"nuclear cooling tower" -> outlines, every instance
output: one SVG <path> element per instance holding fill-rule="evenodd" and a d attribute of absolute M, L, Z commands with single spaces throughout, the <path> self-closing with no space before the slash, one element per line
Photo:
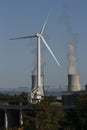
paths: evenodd
<path fill-rule="evenodd" d="M 37 76 L 36 75 L 32 75 L 32 88 L 31 89 L 32 93 L 32 97 L 30 98 L 35 98 L 35 96 L 37 93 Z M 40 82 L 41 80 L 41 85 L 39 89 L 39 92 L 41 96 L 44 96 L 44 76 L 42 74 L 41 78 Z"/>
<path fill-rule="evenodd" d="M 80 75 L 78 74 L 69 74 L 68 77 L 68 91 L 80 91 Z"/>

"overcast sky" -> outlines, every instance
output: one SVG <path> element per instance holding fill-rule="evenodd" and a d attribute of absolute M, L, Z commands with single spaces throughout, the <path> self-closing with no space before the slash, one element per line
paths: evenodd
<path fill-rule="evenodd" d="M 49 14 L 46 26 L 43 35 L 45 39 L 46 40 L 58 59 L 61 65 L 61 68 L 59 68 L 48 51 L 44 46 L 42 42 L 41 41 L 44 63 L 44 73 L 45 81 L 44 79 L 45 86 L 56 86 L 56 87 L 60 86 L 65 87 L 68 83 L 67 84 L 68 64 L 68 57 L 67 59 L 68 52 L 67 47 L 67 43 L 71 42 L 74 35 L 77 39 L 76 50 L 77 66 L 78 72 L 80 75 L 81 85 L 84 86 L 87 82 L 87 1 L 85 0 L 30 0 L 0 0 L 0 88 L 16 88 L 20 86 L 22 87 L 25 86 L 31 88 L 31 75 L 36 63 L 36 43 L 37 41 L 33 39 L 19 40 L 11 41 L 8 39 L 15 37 L 25 36 L 32 35 L 40 31 L 43 24 L 46 16 Z M 69 34 L 72 33 L 72 35 Z"/>

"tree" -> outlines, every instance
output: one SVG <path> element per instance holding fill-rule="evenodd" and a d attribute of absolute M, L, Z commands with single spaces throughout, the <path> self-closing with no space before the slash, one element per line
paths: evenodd
<path fill-rule="evenodd" d="M 52 104 L 48 102 L 50 101 L 44 100 L 41 102 L 36 104 L 32 104 L 32 110 L 28 111 L 24 116 L 25 116 L 24 127 L 26 130 L 30 129 L 31 130 L 35 129 L 40 130 L 59 130 L 59 129 L 64 127 L 61 126 L 61 122 L 64 122 L 65 118 L 64 120 L 64 113 L 63 113 L 61 108 L 57 106 L 53 105 L 50 105 Z"/>
<path fill-rule="evenodd" d="M 65 117 L 66 121 L 65 119 L 65 124 L 63 125 L 67 126 L 65 127 L 71 130 L 78 130 L 76 129 L 82 130 L 86 130 L 87 128 L 87 94 L 85 93 L 80 94 L 77 98 L 76 101 L 76 103 L 77 107 L 74 109 L 69 110 L 65 113 Z"/>
<path fill-rule="evenodd" d="M 85 94 L 81 94 L 77 99 L 77 114 L 79 121 L 80 126 L 82 130 L 86 130 L 87 128 L 87 93 L 83 93 Z"/>

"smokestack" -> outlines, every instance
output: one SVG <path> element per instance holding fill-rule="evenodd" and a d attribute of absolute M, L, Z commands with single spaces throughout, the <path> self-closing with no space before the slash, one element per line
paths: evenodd
<path fill-rule="evenodd" d="M 68 91 L 80 91 L 80 75 L 78 74 L 69 74 L 68 77 Z"/>
<path fill-rule="evenodd" d="M 36 93 L 37 95 L 37 75 L 32 75 L 32 86 L 31 90 L 34 96 L 35 96 Z M 44 76 L 43 75 L 39 78 L 41 78 L 41 85 L 39 89 L 39 91 L 42 97 L 43 95 L 44 97 Z M 33 96 L 33 98 L 34 98 L 34 97 Z"/>

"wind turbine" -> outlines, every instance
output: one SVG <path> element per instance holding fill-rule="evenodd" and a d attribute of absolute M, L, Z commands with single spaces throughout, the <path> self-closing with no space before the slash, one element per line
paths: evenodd
<path fill-rule="evenodd" d="M 42 40 L 44 44 L 47 48 L 50 53 L 56 62 L 59 67 L 60 67 L 60 64 L 57 59 L 55 55 L 47 43 L 43 36 L 44 35 L 42 35 L 46 25 L 47 20 L 47 16 L 45 20 L 45 21 L 40 32 L 41 33 L 35 33 L 37 34 L 30 36 L 20 37 L 9 39 L 12 40 L 17 40 L 22 39 L 33 38 L 37 38 L 37 90 L 39 88 L 40 90 L 41 82 L 41 52 L 40 45 L 41 47 L 40 43 L 41 45 L 40 41 Z"/>

